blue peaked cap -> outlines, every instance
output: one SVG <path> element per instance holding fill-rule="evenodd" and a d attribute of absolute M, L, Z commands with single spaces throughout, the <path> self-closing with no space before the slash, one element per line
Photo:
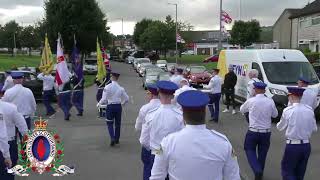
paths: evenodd
<path fill-rule="evenodd" d="M 256 89 L 265 89 L 267 86 L 268 85 L 262 82 L 254 82 L 253 84 Z"/>
<path fill-rule="evenodd" d="M 292 94 L 290 95 L 302 96 L 305 90 L 304 88 L 294 87 L 287 87 L 289 95 Z"/>
<path fill-rule="evenodd" d="M 156 84 L 156 85 L 160 92 L 168 94 L 174 94 L 175 92 L 179 87 L 174 83 L 170 81 L 158 81 Z"/>
<path fill-rule="evenodd" d="M 206 106 L 209 102 L 209 100 L 210 100 L 208 95 L 200 91 L 194 90 L 189 90 L 191 91 L 186 91 L 182 93 L 178 96 L 177 101 L 182 107 L 182 108 L 187 109 L 200 109 L 206 107 Z"/>

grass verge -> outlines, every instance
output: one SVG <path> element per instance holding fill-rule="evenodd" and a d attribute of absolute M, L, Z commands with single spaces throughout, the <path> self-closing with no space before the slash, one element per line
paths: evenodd
<path fill-rule="evenodd" d="M 12 57 L 11 55 L 5 54 L 0 54 L 0 71 L 4 71 L 12 69 L 12 67 L 16 66 L 17 67 L 29 66 L 30 67 L 38 67 L 40 63 L 41 59 L 41 56 L 35 56 L 19 55 Z M 85 75 L 85 87 L 87 87 L 92 86 L 95 82 L 95 75 Z"/>

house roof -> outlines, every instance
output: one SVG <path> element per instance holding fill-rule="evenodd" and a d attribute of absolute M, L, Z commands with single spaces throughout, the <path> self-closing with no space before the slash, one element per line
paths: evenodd
<path fill-rule="evenodd" d="M 320 13 L 320 0 L 316 0 L 311 3 L 307 5 L 303 8 L 297 13 L 292 15 L 290 18 L 291 19 L 297 18 L 300 17 L 309 15 L 317 13 Z"/>
<path fill-rule="evenodd" d="M 285 9 L 279 17 L 275 23 L 274 26 L 275 27 L 280 20 L 283 15 L 285 15 L 286 11 L 287 12 L 290 14 L 290 17 L 294 15 L 296 15 L 302 10 L 300 9 Z"/>
<path fill-rule="evenodd" d="M 181 32 L 182 37 L 184 38 L 184 37 L 188 39 L 188 41 L 195 43 L 205 43 L 218 42 L 220 34 L 218 30 L 210 30 L 208 31 L 187 31 Z M 222 40 L 222 41 L 226 41 L 228 37 L 227 35 L 223 33 Z"/>

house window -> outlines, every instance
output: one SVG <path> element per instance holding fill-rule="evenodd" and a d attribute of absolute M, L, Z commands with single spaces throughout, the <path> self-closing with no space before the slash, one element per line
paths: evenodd
<path fill-rule="evenodd" d="M 306 17 L 304 18 L 300 18 L 300 28 L 305 28 L 311 26 L 312 22 L 311 24 L 311 19 Z"/>
<path fill-rule="evenodd" d="M 312 21 L 312 25 L 319 25 L 320 23 L 320 16 L 313 18 Z"/>

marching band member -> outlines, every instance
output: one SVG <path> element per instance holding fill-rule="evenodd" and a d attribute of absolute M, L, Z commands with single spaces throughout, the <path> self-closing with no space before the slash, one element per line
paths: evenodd
<path fill-rule="evenodd" d="M 142 127 L 146 120 L 146 116 L 150 113 L 149 112 L 159 108 L 161 104 L 158 94 L 159 94 L 157 87 L 155 84 L 148 84 L 147 87 L 148 88 L 147 95 L 147 99 L 149 102 L 143 106 L 142 107 L 139 112 L 139 114 L 136 120 L 136 123 L 135 128 L 137 131 L 141 131 Z M 144 180 L 148 180 L 151 175 L 152 164 L 151 159 L 151 151 L 149 146 L 144 146 L 146 145 L 141 144 L 142 146 L 141 159 L 144 165 L 143 170 L 143 178 Z M 139 141 L 143 141 L 144 138 L 148 138 L 149 134 L 143 134 L 141 133 Z"/>
<path fill-rule="evenodd" d="M 31 118 L 34 114 L 36 111 L 36 102 L 33 94 L 31 90 L 22 86 L 24 74 L 20 72 L 12 72 L 11 75 L 13 79 L 13 81 L 15 85 L 11 88 L 6 91 L 2 99 L 3 101 L 12 103 L 17 106 L 18 112 L 22 114 L 24 118 L 29 130 L 31 127 Z"/>
<path fill-rule="evenodd" d="M 277 118 L 278 114 L 274 101 L 264 95 L 267 84 L 260 82 L 256 82 L 252 85 L 254 85 L 255 93 L 255 97 L 248 99 L 240 108 L 241 113 L 249 113 L 249 129 L 246 135 L 244 146 L 248 161 L 255 175 L 255 180 L 262 180 L 264 171 L 267 154 L 270 146 L 271 130 L 271 126 L 272 118 Z"/>
<path fill-rule="evenodd" d="M 178 103 L 182 106 L 183 112 L 183 117 L 186 124 L 185 128 L 178 132 L 170 134 L 162 140 L 159 152 L 156 156 L 154 164 L 152 168 L 152 174 L 149 180 L 164 180 L 168 175 L 169 179 L 190 180 L 223 180 L 240 180 L 239 166 L 233 151 L 232 146 L 226 136 L 212 130 L 208 130 L 205 125 L 206 107 L 209 101 L 208 95 L 199 91 L 192 90 L 182 93 L 178 98 Z"/>
<path fill-rule="evenodd" d="M 129 100 L 129 97 L 126 92 L 125 89 L 118 84 L 118 81 L 120 74 L 112 71 L 111 76 L 111 81 L 113 81 L 104 88 L 102 98 L 97 105 L 98 107 L 101 104 L 107 103 L 106 116 L 106 121 L 111 141 L 110 146 L 114 146 L 115 144 L 119 144 L 121 126 L 122 106 L 126 104 Z"/>
<path fill-rule="evenodd" d="M 308 161 L 311 151 L 310 139 L 313 132 L 317 131 L 317 126 L 315 118 L 313 109 L 309 106 L 302 103 L 301 100 L 304 94 L 305 89 L 297 87 L 288 87 L 289 96 L 289 100 L 292 105 L 284 109 L 280 122 L 277 125 L 278 130 L 282 131 L 286 129 L 286 146 L 285 150 L 281 164 L 282 174 L 283 179 L 304 179 L 305 172 L 307 167 Z"/>

